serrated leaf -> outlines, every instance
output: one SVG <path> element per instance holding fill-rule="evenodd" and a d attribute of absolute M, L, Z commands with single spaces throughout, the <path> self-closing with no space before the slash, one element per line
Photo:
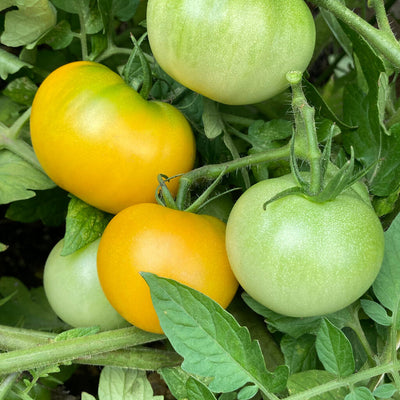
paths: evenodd
<path fill-rule="evenodd" d="M 374 396 L 372 394 L 368 388 L 364 387 L 357 387 L 349 393 L 345 398 L 344 400 L 375 400 Z"/>
<path fill-rule="evenodd" d="M 72 197 L 69 203 L 67 216 L 66 219 L 66 225 L 65 242 L 62 255 L 66 256 L 82 248 L 93 241 L 99 238 L 112 217 L 111 215 L 91 206 L 75 197 Z"/>
<path fill-rule="evenodd" d="M 6 80 L 9 74 L 13 74 L 17 72 L 24 67 L 32 68 L 32 65 L 22 61 L 15 55 L 4 50 L 0 48 L 0 79 Z"/>
<path fill-rule="evenodd" d="M 355 363 L 353 355 L 352 347 L 349 341 L 342 331 L 336 327 L 326 319 L 324 319 L 321 324 L 320 328 L 317 335 L 316 344 L 317 355 L 327 371 L 340 377 L 345 377 L 352 374 L 355 369 Z"/>
<path fill-rule="evenodd" d="M 186 383 L 190 376 L 190 375 L 180 367 L 173 368 L 163 368 L 158 371 L 166 383 L 169 389 L 173 396 L 177 399 L 182 399 L 187 398 L 187 394 Z"/>
<path fill-rule="evenodd" d="M 113 0 L 113 15 L 122 21 L 127 21 L 132 18 L 135 14 L 138 7 L 140 3 L 140 0 L 132 0 L 128 2 L 125 0 Z"/>
<path fill-rule="evenodd" d="M 393 312 L 399 309 L 400 299 L 400 214 L 393 221 L 390 227 L 385 233 L 385 244 L 384 257 L 381 269 L 373 285 L 373 290 L 376 296 L 382 305 Z"/>
<path fill-rule="evenodd" d="M 293 395 L 315 387 L 334 380 L 336 379 L 336 376 L 329 373 L 329 372 L 322 370 L 310 370 L 299 373 L 290 376 L 288 382 L 288 389 L 290 394 Z M 344 399 L 344 398 L 348 392 L 346 388 L 339 388 L 341 389 L 334 390 L 330 392 L 325 393 L 321 395 L 311 397 L 307 400 L 335 400 Z"/>
<path fill-rule="evenodd" d="M 249 385 L 242 388 L 237 395 L 237 399 L 240 400 L 249 400 L 255 396 L 258 392 L 258 387 L 254 385 Z"/>
<path fill-rule="evenodd" d="M 190 376 L 186 382 L 186 388 L 187 398 L 190 400 L 216 400 L 216 397 L 214 395 L 204 384 Z"/>
<path fill-rule="evenodd" d="M 131 369 L 111 367 L 105 366 L 101 372 L 98 391 L 99 400 L 114 400 L 118 399 L 131 400 L 161 400 L 164 396 L 154 396 L 152 387 L 147 378 L 145 371 Z"/>
<path fill-rule="evenodd" d="M 317 317 L 299 318 L 289 317 L 273 312 L 253 299 L 246 293 L 241 296 L 245 302 L 251 309 L 265 318 L 270 330 L 275 331 L 280 331 L 286 333 L 295 338 L 297 338 L 307 333 L 317 333 L 321 322 L 321 317 Z"/>
<path fill-rule="evenodd" d="M 280 343 L 282 351 L 285 357 L 285 364 L 288 365 L 291 374 L 292 374 L 306 370 L 317 368 L 317 357 L 315 345 L 315 336 L 306 334 L 296 339 L 288 335 L 286 335 L 282 338 Z"/>
<path fill-rule="evenodd" d="M 0 298 L 11 296 L 11 299 L 1 306 L 0 319 L 0 324 L 49 331 L 59 329 L 65 329 L 66 325 L 61 321 L 52 310 L 46 298 L 43 287 L 28 290 L 24 284 L 16 278 L 10 277 L 2 277 L 0 280 Z"/>
<path fill-rule="evenodd" d="M 68 340 L 74 338 L 86 336 L 93 335 L 99 332 L 100 328 L 96 326 L 94 327 L 82 327 L 70 329 L 63 332 L 57 335 L 54 339 L 54 341 L 61 341 Z"/>
<path fill-rule="evenodd" d="M 8 208 L 5 216 L 11 220 L 26 223 L 31 223 L 39 220 L 43 222 L 43 224 L 50 226 L 58 226 L 64 223 L 69 200 L 67 193 L 58 187 L 48 190 L 36 192 L 36 196 L 29 199 L 13 202 Z"/>
<path fill-rule="evenodd" d="M 277 119 L 266 122 L 262 120 L 257 120 L 249 127 L 248 132 L 248 139 L 252 146 L 251 152 L 260 152 L 265 151 L 274 147 L 273 142 L 289 138 L 292 134 L 293 124 L 290 120 Z"/>
<path fill-rule="evenodd" d="M 56 11 L 52 4 L 47 0 L 27 0 L 23 2 L 19 1 L 14 1 L 12 4 L 17 6 L 19 10 L 12 10 L 6 13 L 5 19 L 4 30 L 3 34 L 1 36 L 1 42 L 6 45 L 12 47 L 17 47 L 27 45 L 34 42 L 47 31 L 56 24 Z"/>
<path fill-rule="evenodd" d="M 207 98 L 203 97 L 203 113 L 202 118 L 204 129 L 205 134 L 208 139 L 213 139 L 217 137 L 222 134 L 223 130 L 223 124 L 221 116 L 218 109 L 218 103 L 215 102 Z"/>
<path fill-rule="evenodd" d="M 388 315 L 385 309 L 379 304 L 373 301 L 365 299 L 361 299 L 361 304 L 364 311 L 371 319 L 381 325 L 386 326 L 391 326 L 393 322 L 392 318 Z"/>
<path fill-rule="evenodd" d="M 9 83 L 3 91 L 3 94 L 7 96 L 15 102 L 23 105 L 30 106 L 32 103 L 34 97 L 37 90 L 37 85 L 33 82 L 27 77 L 21 77 L 16 79 L 15 79 Z"/>
<path fill-rule="evenodd" d="M 161 326 L 176 351 L 185 358 L 181 367 L 190 373 L 213 378 L 209 386 L 210 390 L 217 392 L 231 392 L 249 382 L 255 383 L 260 387 L 273 392 L 282 390 L 285 386 L 288 371 L 286 367 L 278 368 L 274 374 L 267 371 L 258 342 L 251 341 L 248 330 L 237 323 L 234 318 L 214 301 L 201 293 L 177 282 L 169 279 L 158 277 L 150 273 L 141 273 L 150 287 L 153 303 L 160 321 Z"/>
<path fill-rule="evenodd" d="M 381 399 L 388 399 L 392 397 L 397 391 L 397 388 L 392 384 L 382 384 L 375 389 L 373 393 L 374 396 Z"/>
<path fill-rule="evenodd" d="M 54 187 L 55 185 L 45 174 L 34 168 L 27 162 L 18 156 L 6 150 L 2 150 L 0 153 L 0 204 L 7 204 L 19 200 L 27 199 L 33 197 L 35 194 L 33 190 L 42 190 Z"/>
<path fill-rule="evenodd" d="M 69 46 L 73 39 L 74 35 L 71 29 L 69 22 L 65 20 L 62 20 L 49 31 L 44 37 L 40 39 L 39 44 L 45 43 L 50 46 L 54 50 L 58 50 L 63 49 Z"/>

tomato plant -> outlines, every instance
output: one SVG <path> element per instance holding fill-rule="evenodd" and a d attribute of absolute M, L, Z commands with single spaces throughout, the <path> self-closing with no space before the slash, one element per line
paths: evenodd
<path fill-rule="evenodd" d="M 134 90 L 125 83 L 121 77 L 103 65 L 92 62 L 76 62 L 67 64 L 52 72 L 40 86 L 33 103 L 30 124 L 32 141 L 35 152 L 42 166 L 51 179 L 58 185 L 91 205 L 111 213 L 115 213 L 132 204 L 143 202 L 154 202 L 158 173 L 171 176 L 191 170 L 194 162 L 195 152 L 194 138 L 190 127 L 182 114 L 169 104 L 157 101 L 146 101 Z M 178 180 L 172 180 L 169 187 L 173 191 L 177 186 Z"/>
<path fill-rule="evenodd" d="M 290 174 L 282 177 L 261 181 L 246 191 L 235 204 L 228 220 L 226 242 L 229 259 L 235 275 L 248 294 L 265 306 L 281 314 L 297 317 L 306 317 L 332 313 L 347 306 L 356 300 L 371 286 L 379 271 L 383 257 L 384 242 L 382 226 L 373 209 L 359 195 L 352 191 L 343 193 L 333 200 L 321 204 L 297 195 L 288 195 L 267 205 L 265 211 L 263 206 L 265 202 L 284 190 L 294 186 L 295 182 Z"/>
<path fill-rule="evenodd" d="M 208 0 L 182 0 L 171 2 L 160 0 L 148 0 L 147 23 L 149 40 L 153 54 L 162 68 L 175 79 L 189 88 L 211 99 L 228 104 L 246 104 L 259 102 L 272 97 L 289 86 L 284 75 L 291 70 L 304 71 L 308 65 L 314 50 L 315 36 L 314 21 L 309 9 L 302 0 L 277 1 L 273 0 L 232 0 L 228 1 Z"/>
<path fill-rule="evenodd" d="M 104 330 L 126 326 L 127 322 L 120 316 L 107 300 L 101 288 L 97 273 L 97 254 L 100 238 L 93 242 L 84 248 L 66 256 L 61 255 L 64 243 L 63 239 L 57 243 L 48 256 L 44 269 L 44 287 L 47 298 L 54 311 L 63 321 L 74 327 L 84 327 L 99 326 Z"/>
<path fill-rule="evenodd" d="M 148 286 L 140 274 L 141 271 L 154 273 L 161 276 L 179 281 L 211 297 L 224 307 L 228 306 L 237 289 L 238 284 L 230 268 L 225 249 L 225 224 L 216 218 L 208 215 L 198 215 L 187 212 L 165 208 L 159 205 L 146 203 L 132 206 L 122 211 L 114 217 L 106 228 L 100 242 L 98 254 L 98 275 L 104 292 L 112 305 L 123 317 L 134 325 L 145 330 L 158 333 L 162 332 L 158 319 L 153 307 Z"/>

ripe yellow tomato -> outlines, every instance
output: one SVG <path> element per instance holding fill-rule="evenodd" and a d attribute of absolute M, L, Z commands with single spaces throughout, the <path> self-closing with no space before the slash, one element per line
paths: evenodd
<path fill-rule="evenodd" d="M 178 281 L 199 291 L 212 298 L 223 307 L 228 307 L 238 287 L 238 283 L 231 270 L 225 248 L 225 223 L 212 216 L 194 214 L 187 212 L 169 209 L 156 204 L 145 203 L 131 206 L 117 214 L 106 228 L 100 242 L 97 261 L 98 274 L 101 286 L 110 303 L 127 321 L 144 330 L 156 333 L 162 333 L 158 318 L 153 306 L 149 288 L 140 274 L 141 271 L 149 272 Z"/>
<path fill-rule="evenodd" d="M 32 143 L 37 156 L 44 170 L 56 184 L 88 203 L 107 212 L 116 213 L 133 204 L 145 202 L 155 202 L 155 192 L 158 185 L 157 174 L 164 174 L 170 177 L 192 169 L 195 156 L 195 141 L 190 126 L 181 112 L 171 105 L 163 102 L 145 100 L 134 90 L 125 83 L 121 77 L 105 66 L 94 62 L 79 61 L 64 65 L 51 73 L 40 86 L 34 99 L 30 123 Z M 175 179 L 168 185 L 173 194 L 179 182 Z"/>

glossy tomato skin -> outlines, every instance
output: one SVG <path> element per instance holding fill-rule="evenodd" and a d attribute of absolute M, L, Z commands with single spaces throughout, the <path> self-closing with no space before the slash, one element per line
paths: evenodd
<path fill-rule="evenodd" d="M 148 0 L 147 24 L 150 46 L 157 61 L 168 74 L 183 85 L 211 99 L 228 104 L 248 104 L 263 101 L 279 93 L 287 87 L 286 72 L 293 70 L 304 71 L 310 62 L 315 44 L 315 25 L 310 11 L 303 0 Z"/>
<path fill-rule="evenodd" d="M 170 104 L 154 101 L 146 101 L 135 91 L 126 84 L 120 76 L 101 64 L 81 61 L 64 65 L 51 73 L 40 86 L 34 99 L 31 117 L 31 134 L 34 150 L 44 170 L 56 184 L 88 203 L 107 212 L 116 213 L 130 205 L 142 202 L 155 202 L 155 192 L 158 185 L 157 176 L 161 173 L 171 177 L 177 174 L 186 172 L 193 167 L 195 155 L 195 142 L 190 126 L 182 114 Z M 169 186 L 173 194 L 177 187 L 178 179 L 173 179 Z"/>
<path fill-rule="evenodd" d="M 141 271 L 151 272 L 160 276 L 172 279 L 189 286 L 211 297 L 223 307 L 228 307 L 239 285 L 231 270 L 225 248 L 225 224 L 214 217 L 169 209 L 159 205 L 147 203 L 131 206 L 115 216 L 106 228 L 100 243 L 98 255 L 98 274 L 103 290 L 110 302 L 127 321 L 144 330 L 157 333 L 163 333 L 150 297 L 150 291 L 145 281 L 140 274 Z"/>
<path fill-rule="evenodd" d="M 343 193 L 334 200 L 324 203 L 316 203 L 299 196 L 291 195 L 270 203 L 264 212 L 263 207 L 264 202 L 283 190 L 294 186 L 294 179 L 289 175 L 283 177 L 261 181 L 250 188 L 239 198 L 232 210 L 227 225 L 226 241 L 227 251 L 232 268 L 239 282 L 249 295 L 268 308 L 278 313 L 294 317 L 304 317 L 321 315 L 337 311 L 347 306 L 359 298 L 371 286 L 379 271 L 383 259 L 384 241 L 382 226 L 372 207 L 354 192 Z"/>
<path fill-rule="evenodd" d="M 104 330 L 119 328 L 129 324 L 117 313 L 108 301 L 101 288 L 97 273 L 97 252 L 100 240 L 96 240 L 85 247 L 67 256 L 60 255 L 64 244 L 63 239 L 57 243 L 48 256 L 44 270 L 44 287 L 47 298 L 54 312 L 65 322 L 74 327 L 82 327 L 99 326 Z"/>

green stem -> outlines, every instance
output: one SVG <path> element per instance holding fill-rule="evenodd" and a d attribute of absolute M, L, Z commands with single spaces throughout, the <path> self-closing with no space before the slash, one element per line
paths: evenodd
<path fill-rule="evenodd" d="M 91 356 L 98 354 L 156 341 L 164 338 L 164 336 L 145 332 L 135 327 L 129 327 L 111 331 L 101 332 L 97 334 L 58 341 L 52 341 L 49 343 L 28 348 L 24 348 L 0 354 L 0 375 L 37 368 L 54 364 L 68 363 L 79 358 Z M 7 334 L 3 334 L 0 328 L 0 336 L 4 344 Z"/>
<path fill-rule="evenodd" d="M 296 128 L 295 142 L 299 146 L 303 146 L 310 166 L 310 194 L 313 195 L 317 194 L 322 190 L 321 152 L 319 148 L 314 116 L 315 116 L 315 109 L 308 104 L 301 85 L 302 79 L 302 74 L 298 72 L 294 71 L 287 74 L 287 78 L 291 85 L 292 91 L 292 108 L 294 112 Z"/>
<path fill-rule="evenodd" d="M 85 20 L 82 9 L 80 7 L 79 12 L 80 32 L 79 37 L 81 44 L 82 60 L 88 60 L 89 58 L 88 53 L 87 38 L 86 31 Z"/>
<path fill-rule="evenodd" d="M 143 346 L 137 346 L 124 349 L 120 349 L 92 355 L 77 358 L 72 361 L 78 364 L 100 365 L 102 366 L 107 365 L 129 368 L 148 369 L 155 370 L 159 368 L 176 366 L 183 362 L 181 358 L 176 352 L 170 351 L 160 350 Z M 5 351 L 10 351 L 33 348 L 53 342 L 57 335 L 53 333 L 5 326 L 0 326 L 0 350 Z"/>
<path fill-rule="evenodd" d="M 192 170 L 181 176 L 176 201 L 179 209 L 182 209 L 186 199 L 189 190 L 192 184 L 200 179 L 211 180 L 218 178 L 222 172 L 223 173 L 227 174 L 252 165 L 285 159 L 288 159 L 290 155 L 290 145 L 286 145 L 279 148 L 269 150 L 265 152 L 253 154 L 245 157 L 239 158 L 223 163 L 217 164 L 205 165 L 196 169 Z"/>
<path fill-rule="evenodd" d="M 254 119 L 244 117 L 225 113 L 220 113 L 221 116 L 225 122 L 240 125 L 246 127 L 248 127 L 252 125 L 255 121 Z"/>
<path fill-rule="evenodd" d="M 384 0 L 369 0 L 369 4 L 374 8 L 376 15 L 376 19 L 378 26 L 380 30 L 387 33 L 387 34 L 392 36 L 395 41 L 396 41 L 396 37 L 395 37 L 391 28 L 390 25 L 385 7 L 385 3 Z"/>
<path fill-rule="evenodd" d="M 310 0 L 310 2 L 329 11 L 348 25 L 362 36 L 377 50 L 392 63 L 395 67 L 400 68 L 400 44 L 393 38 L 393 34 L 375 28 L 362 18 L 348 8 L 338 0 Z"/>
<path fill-rule="evenodd" d="M 346 378 L 333 380 L 324 384 L 315 387 L 293 395 L 286 397 L 285 400 L 309 400 L 315 396 L 319 396 L 325 393 L 344 387 L 348 387 L 357 383 L 368 380 L 374 377 L 393 371 L 398 371 L 400 368 L 400 362 L 392 362 L 384 364 L 365 370 L 361 371 L 350 376 Z"/>

